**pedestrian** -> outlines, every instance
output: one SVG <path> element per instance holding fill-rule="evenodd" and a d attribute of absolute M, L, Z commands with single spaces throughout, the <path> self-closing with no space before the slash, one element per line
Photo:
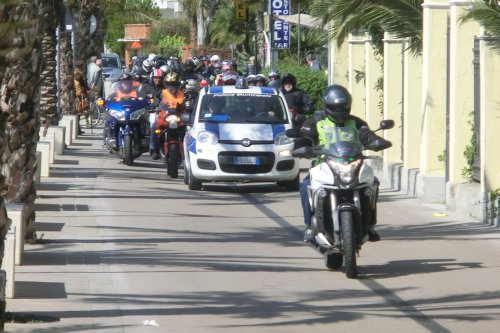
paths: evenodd
<path fill-rule="evenodd" d="M 77 129 L 79 135 L 86 133 L 81 130 L 80 124 L 80 120 L 81 114 L 85 113 L 88 109 L 89 105 L 87 95 L 87 87 L 85 79 L 83 72 L 84 63 L 81 59 L 75 62 L 74 78 L 75 96 L 76 97 L 75 101 L 77 120 Z"/>
<path fill-rule="evenodd" d="M 260 68 L 256 62 L 256 58 L 253 56 L 252 55 L 249 59 L 248 63 L 246 65 L 246 71 L 245 76 L 254 75 L 256 75 L 260 73 Z"/>
<path fill-rule="evenodd" d="M 90 112 L 94 112 L 95 105 L 95 101 L 100 98 L 102 98 L 103 83 L 102 72 L 102 60 L 97 58 L 96 56 L 92 56 L 89 63 L 87 76 L 88 88 L 88 98 L 90 106 L 89 110 L 85 115 L 87 125 L 89 125 L 88 118 Z"/>
<path fill-rule="evenodd" d="M 314 102 L 307 93 L 303 90 L 297 87 L 297 82 L 296 78 L 293 74 L 289 73 L 285 73 L 281 79 L 282 89 L 284 95 L 287 102 L 288 108 L 293 112 L 294 116 L 298 114 L 306 114 L 311 113 L 314 109 Z"/>
<path fill-rule="evenodd" d="M 315 56 L 309 53 L 306 57 L 306 60 L 309 66 L 311 71 L 319 71 L 320 69 L 320 65 L 318 61 L 315 57 Z"/>

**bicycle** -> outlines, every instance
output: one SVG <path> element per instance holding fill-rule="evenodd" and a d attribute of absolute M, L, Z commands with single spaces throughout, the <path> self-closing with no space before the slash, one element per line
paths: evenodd
<path fill-rule="evenodd" d="M 100 106 L 96 104 L 96 101 L 92 101 L 90 104 L 89 108 L 86 112 L 85 114 L 86 124 L 86 128 L 90 128 L 92 129 L 100 123 L 102 119 L 101 118 L 102 112 Z"/>

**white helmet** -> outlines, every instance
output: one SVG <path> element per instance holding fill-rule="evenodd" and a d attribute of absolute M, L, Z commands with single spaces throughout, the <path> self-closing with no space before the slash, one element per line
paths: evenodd
<path fill-rule="evenodd" d="M 210 62 L 218 62 L 220 61 L 220 57 L 217 55 L 212 55 L 210 59 Z"/>

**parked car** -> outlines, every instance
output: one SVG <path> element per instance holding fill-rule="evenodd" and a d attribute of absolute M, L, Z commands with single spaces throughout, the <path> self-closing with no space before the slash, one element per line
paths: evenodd
<path fill-rule="evenodd" d="M 292 127 L 292 121 L 283 93 L 272 88 L 248 86 L 242 77 L 235 86 L 215 86 L 202 89 L 196 104 L 195 113 L 189 116 L 189 129 L 184 139 L 185 173 L 184 181 L 191 190 L 200 190 L 204 182 L 224 181 L 273 182 L 284 186 L 289 190 L 299 190 L 299 160 L 291 155 L 294 145 L 292 140 L 285 135 L 285 131 Z"/>
<path fill-rule="evenodd" d="M 102 71 L 104 82 L 104 95 L 106 96 L 112 83 L 122 75 L 125 71 L 124 65 L 119 55 L 114 53 L 101 53 L 102 67 Z"/>

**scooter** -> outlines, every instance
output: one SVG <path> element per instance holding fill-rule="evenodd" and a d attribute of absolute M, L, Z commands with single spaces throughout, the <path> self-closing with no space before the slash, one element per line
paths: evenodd
<path fill-rule="evenodd" d="M 293 151 L 293 156 L 310 159 L 318 158 L 319 163 L 309 170 L 311 184 L 308 188 L 308 196 L 312 214 L 311 227 L 315 240 L 310 244 L 323 255 L 326 267 L 333 270 L 340 269 L 344 263 L 345 273 L 348 278 L 357 278 L 358 274 L 356 256 L 363 244 L 369 240 L 369 231 L 375 212 L 378 193 L 378 185 L 372 168 L 364 161 L 372 157 L 363 155 L 364 146 L 358 129 L 349 127 L 332 127 L 326 129 L 327 144 L 319 146 L 299 148 Z M 393 120 L 383 120 L 376 131 L 389 129 L 395 125 Z M 291 129 L 287 131 L 287 136 L 296 138 L 300 137 L 298 129 Z M 375 131 L 369 131 L 367 127 L 361 137 L 371 134 Z M 377 150 L 387 149 L 390 145 Z"/>
<path fill-rule="evenodd" d="M 160 155 L 167 167 L 167 174 L 173 178 L 177 178 L 179 167 L 183 159 L 183 141 L 186 130 L 186 124 L 183 120 L 184 118 L 181 113 L 174 109 L 167 109 L 159 112 L 157 122 L 157 128 L 154 132 L 158 135 L 160 151 Z"/>
<path fill-rule="evenodd" d="M 122 159 L 125 165 L 131 166 L 136 158 L 137 158 L 143 153 L 149 151 L 150 131 L 148 117 L 154 105 L 153 100 L 147 97 L 141 97 L 121 98 L 117 100 L 109 99 L 102 102 L 106 116 L 106 120 L 104 132 L 104 139 L 105 145 L 111 153 L 115 153 Z M 139 90 L 139 84 L 134 86 Z"/>

